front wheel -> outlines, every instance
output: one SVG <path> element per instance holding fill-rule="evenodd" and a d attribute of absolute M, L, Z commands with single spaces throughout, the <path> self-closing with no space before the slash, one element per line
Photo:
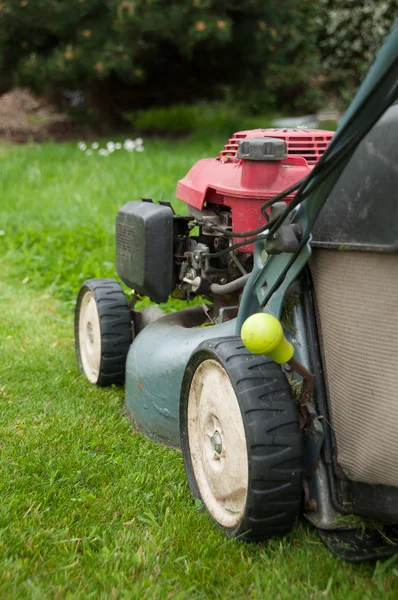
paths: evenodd
<path fill-rule="evenodd" d="M 128 351 L 132 341 L 132 325 L 130 312 L 124 292 L 118 282 L 112 279 L 92 279 L 84 282 L 78 294 L 75 312 L 75 342 L 77 362 L 80 368 L 90 383 L 100 386 L 104 386 L 125 382 L 125 365 Z"/>
<path fill-rule="evenodd" d="M 201 500 L 213 519 L 232 537 L 238 536 L 247 540 L 260 540 L 275 536 L 282 536 L 291 529 L 299 513 L 302 488 L 302 440 L 297 409 L 293 399 L 289 383 L 280 366 L 265 356 L 254 355 L 247 350 L 239 337 L 209 340 L 201 344 L 191 356 L 183 379 L 180 408 L 181 442 L 186 473 L 193 496 Z"/>

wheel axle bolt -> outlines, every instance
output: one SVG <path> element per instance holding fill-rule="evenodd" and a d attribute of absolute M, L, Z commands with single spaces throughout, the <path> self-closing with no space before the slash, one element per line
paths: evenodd
<path fill-rule="evenodd" d="M 216 430 L 211 438 L 210 443 L 211 441 L 212 448 L 217 454 L 221 454 L 222 450 L 222 439 L 220 433 Z"/>

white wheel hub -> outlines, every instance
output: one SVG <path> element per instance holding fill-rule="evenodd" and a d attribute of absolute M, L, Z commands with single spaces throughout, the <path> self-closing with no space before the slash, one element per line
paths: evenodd
<path fill-rule="evenodd" d="M 244 514 L 248 489 L 248 459 L 245 433 L 240 408 L 231 382 L 225 370 L 217 361 L 211 359 L 201 362 L 192 379 L 188 399 L 188 435 L 190 452 L 195 478 L 205 505 L 212 516 L 221 526 L 230 528 L 236 526 Z"/>
<path fill-rule="evenodd" d="M 79 317 L 79 348 L 82 365 L 85 374 L 89 381 L 95 384 L 98 380 L 100 371 L 101 359 L 101 332 L 98 311 L 95 299 L 91 291 L 87 291 L 84 295 L 80 306 Z"/>

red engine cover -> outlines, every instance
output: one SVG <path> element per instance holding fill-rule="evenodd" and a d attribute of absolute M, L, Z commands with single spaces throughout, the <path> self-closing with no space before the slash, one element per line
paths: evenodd
<path fill-rule="evenodd" d="M 258 129 L 235 133 L 225 146 L 217 158 L 200 160 L 193 166 L 185 177 L 177 183 L 176 197 L 185 203 L 201 210 L 209 203 L 230 207 L 232 212 L 232 227 L 234 231 L 241 232 L 256 229 L 264 224 L 264 219 L 261 213 L 261 207 L 266 200 L 270 199 L 307 175 L 323 153 L 333 136 L 333 132 L 318 130 Z M 257 137 L 271 137 L 283 139 L 286 143 L 288 156 L 285 160 L 275 162 L 239 160 L 236 156 L 239 140 Z M 244 252 L 253 252 L 253 245 L 239 249 Z M 294 193 L 287 197 L 287 203 L 293 198 Z M 240 240 L 234 237 L 234 242 Z"/>

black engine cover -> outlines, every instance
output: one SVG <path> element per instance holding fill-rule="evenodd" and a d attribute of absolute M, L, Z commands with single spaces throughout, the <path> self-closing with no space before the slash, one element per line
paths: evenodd
<path fill-rule="evenodd" d="M 140 294 L 145 295 L 155 302 L 166 302 L 173 289 L 173 213 L 171 207 L 145 202 L 132 202 L 127 203 L 119 210 L 116 220 L 116 266 L 119 277 L 125 284 Z"/>

